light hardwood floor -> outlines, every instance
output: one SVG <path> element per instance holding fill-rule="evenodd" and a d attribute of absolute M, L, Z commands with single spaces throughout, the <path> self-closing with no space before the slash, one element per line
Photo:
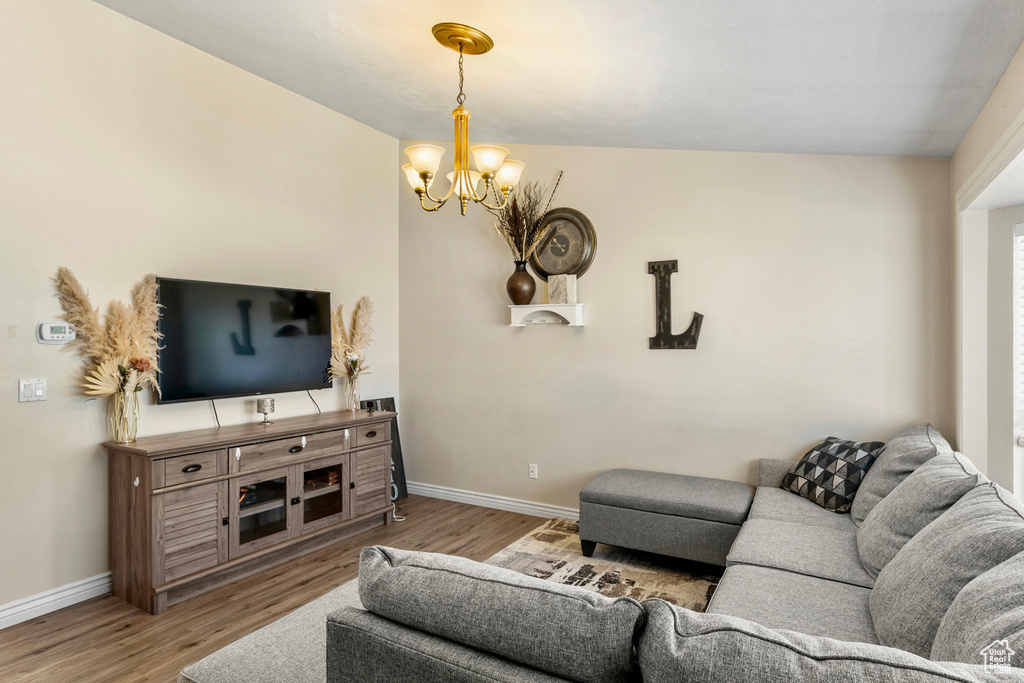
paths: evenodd
<path fill-rule="evenodd" d="M 357 576 L 359 551 L 366 546 L 376 544 L 459 555 L 478 560 L 484 560 L 545 521 L 540 518 L 413 495 L 400 505 L 406 521 L 366 532 L 169 608 L 165 614 L 155 617 L 106 595 L 0 631 L 0 682 L 9 683 L 24 681 L 60 682 L 174 682 L 180 669 L 278 618 Z"/>

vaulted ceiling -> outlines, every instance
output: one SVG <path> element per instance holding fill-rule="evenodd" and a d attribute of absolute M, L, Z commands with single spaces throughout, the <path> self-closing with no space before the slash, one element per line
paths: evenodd
<path fill-rule="evenodd" d="M 406 139 L 449 139 L 458 85 L 457 54 L 434 42 L 431 25 L 445 21 L 464 22 L 488 33 L 496 43 L 492 53 L 466 58 L 466 105 L 474 114 L 470 130 L 474 142 L 934 157 L 951 157 L 1024 38 L 1024 2 L 1017 0 L 519 0 L 499 3 L 463 0 L 95 0 L 153 28 L 393 136 Z"/>

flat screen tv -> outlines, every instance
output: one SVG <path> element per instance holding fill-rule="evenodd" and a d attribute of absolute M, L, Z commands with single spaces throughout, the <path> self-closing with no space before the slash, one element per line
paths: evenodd
<path fill-rule="evenodd" d="M 331 352 L 330 294 L 324 292 L 162 278 L 158 278 L 160 311 L 159 329 L 163 336 L 158 360 L 159 404 L 326 388 L 332 385 L 324 376 Z"/>

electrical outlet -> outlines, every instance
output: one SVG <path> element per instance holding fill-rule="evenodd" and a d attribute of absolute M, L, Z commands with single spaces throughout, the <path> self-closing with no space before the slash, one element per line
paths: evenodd
<path fill-rule="evenodd" d="M 538 468 L 537 464 L 529 464 L 529 479 L 538 479 Z"/>

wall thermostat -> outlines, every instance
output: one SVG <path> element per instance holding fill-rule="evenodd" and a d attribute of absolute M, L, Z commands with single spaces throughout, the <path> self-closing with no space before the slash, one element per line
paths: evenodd
<path fill-rule="evenodd" d="M 45 321 L 38 323 L 36 333 L 37 341 L 41 344 L 59 345 L 69 343 L 76 339 L 76 333 L 70 324 L 64 321 Z"/>

